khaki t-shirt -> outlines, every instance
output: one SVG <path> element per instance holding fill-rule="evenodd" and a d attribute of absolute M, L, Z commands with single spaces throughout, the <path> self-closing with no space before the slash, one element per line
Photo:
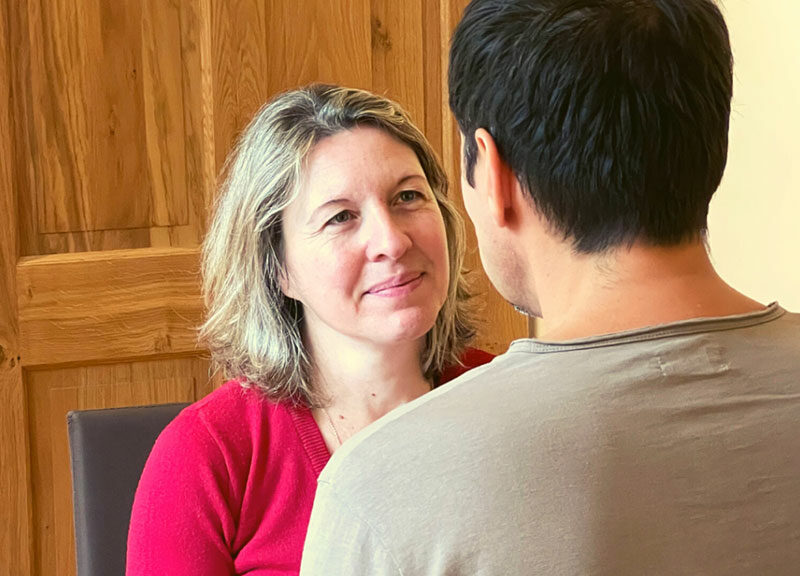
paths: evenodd
<path fill-rule="evenodd" d="M 376 422 L 338 450 L 321 476 L 303 559 L 302 574 L 421 574 L 674 575 L 800 575 L 800 317 L 774 304 L 762 312 L 718 319 L 704 319 L 556 344 L 529 339 L 514 342 L 507 353 Z"/>

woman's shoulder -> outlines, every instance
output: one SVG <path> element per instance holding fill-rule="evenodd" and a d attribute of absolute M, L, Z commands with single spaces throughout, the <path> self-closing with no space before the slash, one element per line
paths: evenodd
<path fill-rule="evenodd" d="M 456 378 L 469 370 L 490 362 L 496 355 L 477 348 L 467 348 L 462 354 L 460 358 L 460 364 L 447 367 L 443 372 L 440 380 L 442 384 Z"/>
<path fill-rule="evenodd" d="M 234 541 L 254 458 L 266 458 L 263 434 L 258 433 L 258 419 L 267 416 L 273 403 L 267 401 L 258 390 L 244 389 L 237 380 L 225 384 L 202 399 L 185 408 L 160 434 L 150 454 L 140 479 L 133 508 L 129 539 L 129 571 L 136 574 L 153 573 L 190 573 L 185 571 L 155 570 L 154 566 L 188 566 L 192 559 L 213 558 L 214 563 L 202 568 L 221 571 L 231 560 L 224 553 Z"/>
<path fill-rule="evenodd" d="M 255 387 L 244 387 L 239 380 L 230 380 L 204 397 L 186 407 L 171 424 L 172 427 L 196 428 L 200 427 L 215 428 L 246 424 L 253 416 L 260 418 L 264 412 L 277 407 L 275 403 L 271 401 Z"/>
<path fill-rule="evenodd" d="M 282 405 L 271 400 L 256 386 L 243 384 L 241 380 L 233 379 L 228 381 L 206 396 L 189 406 L 186 411 L 193 412 L 205 419 L 225 421 L 226 420 L 240 421 L 244 415 L 253 413 L 260 417 L 262 412 L 278 409 Z"/>
<path fill-rule="evenodd" d="M 256 445 L 271 436 L 265 429 L 279 425 L 287 409 L 281 404 L 271 401 L 258 388 L 242 386 L 239 380 L 231 380 L 201 399 L 185 408 L 163 431 L 156 442 L 156 447 L 162 455 L 166 452 L 168 458 L 176 451 L 207 459 L 214 453 L 220 453 L 230 462 L 234 453 L 244 460 L 249 460 L 248 454 L 258 447 Z"/>

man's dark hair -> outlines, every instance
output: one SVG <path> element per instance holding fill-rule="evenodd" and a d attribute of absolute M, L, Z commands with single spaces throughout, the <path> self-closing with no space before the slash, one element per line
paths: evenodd
<path fill-rule="evenodd" d="M 473 0 L 465 11 L 452 39 L 449 74 L 450 105 L 465 139 L 465 172 L 471 185 L 477 151 L 474 130 L 484 128 L 492 135 L 500 152 L 549 224 L 580 252 L 589 253 L 640 240 L 655 245 L 672 245 L 700 236 L 706 229 L 708 205 L 721 180 L 726 161 L 732 81 L 732 59 L 727 28 L 720 12 L 711 0 Z"/>

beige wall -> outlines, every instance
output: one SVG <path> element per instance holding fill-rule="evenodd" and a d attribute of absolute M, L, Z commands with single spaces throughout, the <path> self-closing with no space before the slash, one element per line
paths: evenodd
<path fill-rule="evenodd" d="M 800 3 L 796 0 L 722 0 L 723 10 L 729 26 L 735 59 L 734 68 L 735 80 L 728 166 L 721 187 L 712 203 L 709 221 L 710 241 L 713 258 L 721 275 L 738 289 L 765 303 L 777 300 L 786 308 L 800 312 Z"/>

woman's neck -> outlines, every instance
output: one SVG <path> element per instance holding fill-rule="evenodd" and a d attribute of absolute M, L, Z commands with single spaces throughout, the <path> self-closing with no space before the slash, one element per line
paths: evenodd
<path fill-rule="evenodd" d="M 332 341 L 328 339 L 324 342 L 310 343 L 309 349 L 313 360 L 315 384 L 328 401 L 324 407 L 313 411 L 314 416 L 331 451 L 363 428 L 398 406 L 415 399 L 431 389 L 431 385 L 424 377 L 420 363 L 420 355 L 423 341 L 402 342 L 384 346 L 343 338 Z"/>

